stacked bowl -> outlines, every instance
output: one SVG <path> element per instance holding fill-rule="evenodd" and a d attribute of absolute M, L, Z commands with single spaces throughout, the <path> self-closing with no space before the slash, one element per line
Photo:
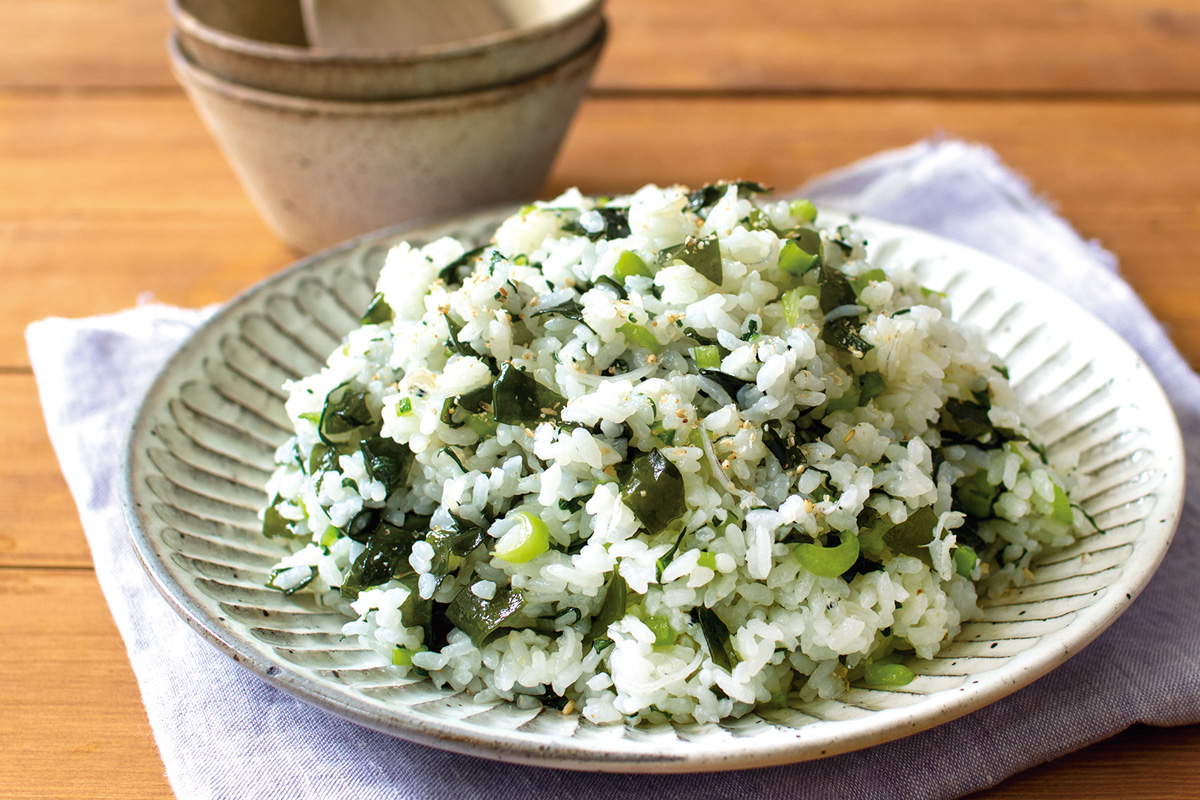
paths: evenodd
<path fill-rule="evenodd" d="M 541 188 L 590 79 L 607 35 L 599 0 L 259 0 L 167 0 L 175 25 L 168 46 L 173 70 L 270 229 L 298 251 L 313 251 L 389 224 L 534 197 Z"/>

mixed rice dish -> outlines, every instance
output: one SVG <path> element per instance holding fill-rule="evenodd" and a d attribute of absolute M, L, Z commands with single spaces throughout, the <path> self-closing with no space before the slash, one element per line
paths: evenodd
<path fill-rule="evenodd" d="M 1004 364 L 986 349 L 983 334 L 952 321 L 946 298 L 901 269 L 880 270 L 850 225 L 822 228 L 811 202 L 775 200 L 762 185 L 737 181 L 691 189 L 646 187 L 629 196 L 590 199 L 573 190 L 505 219 L 486 246 L 474 248 L 450 237 L 389 251 L 371 308 L 319 373 L 288 384 L 286 409 L 296 434 L 277 451 L 262 532 L 291 545 L 268 584 L 284 593 L 308 592 L 347 615 L 343 635 L 371 647 L 398 677 L 423 676 L 483 703 L 542 704 L 600 724 L 644 720 L 706 723 L 796 701 L 839 697 L 851 686 L 893 689 L 912 681 L 911 658 L 931 658 L 980 612 L 978 599 L 1029 581 L 1031 561 L 1093 529 L 1069 498 L 1072 464 L 1053 464 L 1025 426 Z"/>

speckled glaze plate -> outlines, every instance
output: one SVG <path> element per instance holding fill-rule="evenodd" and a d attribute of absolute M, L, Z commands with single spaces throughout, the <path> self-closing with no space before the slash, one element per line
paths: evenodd
<path fill-rule="evenodd" d="M 269 682 L 310 703 L 375 729 L 432 746 L 505 761 L 592 771 L 675 772 L 724 770 L 802 761 L 867 747 L 932 727 L 993 702 L 1042 676 L 1085 646 L 1117 618 L 1148 581 L 1169 546 L 1182 504 L 1184 460 L 1181 438 L 1172 410 L 1147 366 L 1119 337 L 1070 301 L 1025 274 L 983 254 L 916 230 L 859 217 L 854 226 L 868 238 L 874 264 L 914 263 L 925 285 L 949 294 L 957 317 L 985 329 L 991 348 L 1005 358 L 1030 420 L 1050 451 L 1073 451 L 1091 484 L 1077 500 L 1104 530 L 1037 564 L 1034 583 L 990 602 L 934 660 L 909 662 L 918 677 L 908 685 L 890 691 L 853 688 L 839 700 L 800 704 L 717 724 L 596 726 L 572 714 L 505 704 L 480 705 L 421 679 L 400 678 L 372 652 L 339 635 L 344 619 L 301 594 L 290 598 L 263 586 L 283 549 L 259 535 L 258 515 L 276 447 L 289 436 L 282 382 L 315 371 L 365 310 L 388 246 L 403 239 L 418 244 L 446 234 L 483 242 L 509 209 L 476 213 L 436 224 L 385 231 L 312 256 L 236 298 L 199 330 L 168 363 L 147 395 L 130 436 L 123 493 L 132 540 L 152 579 L 175 609 L 214 645 Z M 823 211 L 822 224 L 841 219 Z"/>

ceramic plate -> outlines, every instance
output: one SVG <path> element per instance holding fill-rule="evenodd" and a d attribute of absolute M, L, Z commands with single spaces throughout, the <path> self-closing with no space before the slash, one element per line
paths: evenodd
<path fill-rule="evenodd" d="M 877 264 L 915 263 L 924 284 L 950 295 L 958 318 L 985 329 L 992 349 L 1004 357 L 1036 431 L 1051 451 L 1073 452 L 1092 482 L 1078 501 L 1103 529 L 1037 565 L 1034 583 L 983 605 L 984 613 L 935 659 L 911 662 L 917 679 L 897 690 L 852 689 L 838 701 L 817 701 L 715 724 L 598 726 L 552 710 L 524 709 L 506 703 L 479 705 L 420 679 L 398 678 L 374 653 L 339 635 L 344 619 L 302 594 L 290 598 L 263 587 L 282 547 L 257 533 L 274 451 L 290 434 L 280 386 L 287 379 L 316 371 L 367 307 L 387 248 L 403 238 L 418 244 L 448 233 L 482 243 L 507 211 L 492 210 L 437 224 L 374 234 L 309 258 L 236 298 L 197 332 L 168 363 L 148 393 L 130 438 L 123 499 L 134 544 L 160 591 L 190 624 L 237 661 L 287 692 L 364 725 L 436 747 L 513 762 L 596 771 L 682 772 L 740 768 L 812 759 L 877 744 L 939 724 L 995 701 L 1041 676 L 1077 652 L 1115 620 L 1148 581 L 1170 542 L 1181 506 L 1184 464 L 1181 437 L 1171 409 L 1148 368 L 1121 339 L 1069 300 L 991 257 L 921 232 L 873 220 L 856 219 Z"/>

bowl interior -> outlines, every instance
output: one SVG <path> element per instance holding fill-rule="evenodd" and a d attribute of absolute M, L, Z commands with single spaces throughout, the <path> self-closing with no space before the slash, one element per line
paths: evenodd
<path fill-rule="evenodd" d="M 543 37 L 599 13 L 603 0 L 475 0 L 462 4 L 445 4 L 440 0 L 382 0 L 366 3 L 356 0 L 169 0 L 169 8 L 176 23 L 190 35 L 236 50 L 271 52 L 292 59 L 362 58 L 379 59 L 443 58 L 452 54 L 467 53 Z"/>

